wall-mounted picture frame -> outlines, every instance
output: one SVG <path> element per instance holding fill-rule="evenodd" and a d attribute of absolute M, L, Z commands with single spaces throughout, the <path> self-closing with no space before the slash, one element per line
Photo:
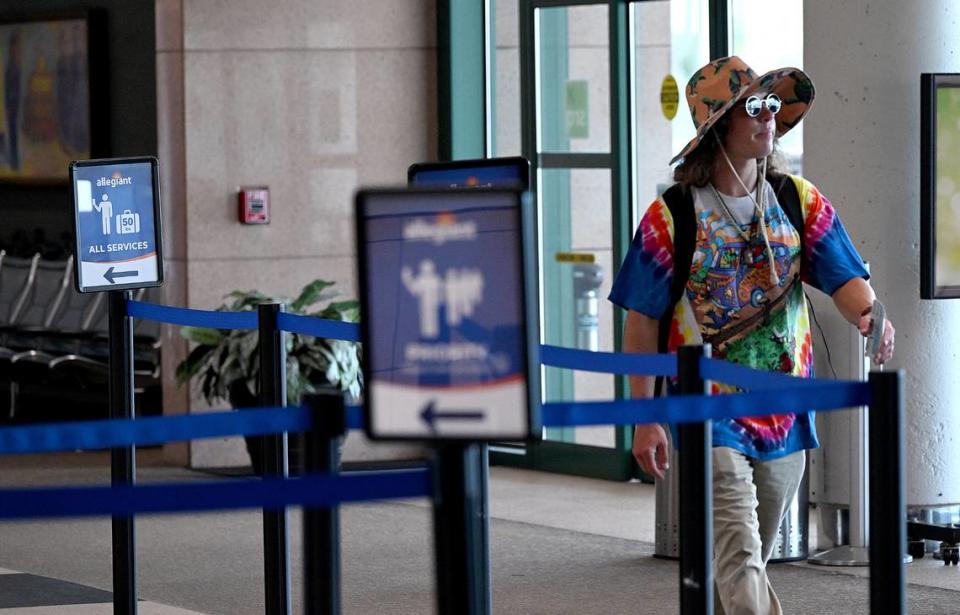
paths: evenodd
<path fill-rule="evenodd" d="M 924 73 L 921 76 L 920 133 L 920 257 L 921 299 L 960 299 L 960 74 Z"/>
<path fill-rule="evenodd" d="M 105 156 L 109 147 L 109 105 L 106 24 L 105 16 L 97 10 L 51 15 L 42 15 L 0 20 L 0 182 L 32 184 L 67 183 L 70 161 Z"/>

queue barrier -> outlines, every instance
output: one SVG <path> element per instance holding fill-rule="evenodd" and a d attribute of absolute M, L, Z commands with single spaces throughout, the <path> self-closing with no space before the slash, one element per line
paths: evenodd
<path fill-rule="evenodd" d="M 170 442 L 230 436 L 245 436 L 306 431 L 312 427 L 309 406 L 263 407 L 205 413 L 141 418 L 134 420 L 116 419 L 47 425 L 12 427 L 0 430 L 0 455 L 49 453 L 63 451 L 158 445 Z M 658 399 L 544 403 L 541 409 L 544 427 L 566 427 L 608 425 L 630 425 L 646 423 L 688 423 L 709 420 L 755 416 L 774 407 L 781 413 L 808 410 L 831 410 L 869 404 L 870 384 L 858 382 L 844 383 L 829 382 L 815 387 L 796 387 L 779 391 L 769 390 L 722 396 L 677 396 Z M 350 405 L 346 407 L 346 426 L 354 431 L 364 429 L 362 406 Z"/>
<path fill-rule="evenodd" d="M 309 475 L 297 478 L 265 478 L 257 480 L 241 479 L 233 481 L 205 481 L 142 486 L 72 487 L 0 490 L 0 519 L 84 517 L 95 516 L 126 516 L 149 513 L 174 513 L 242 509 L 279 509 L 295 506 L 314 508 L 327 508 L 346 503 L 431 496 L 433 487 L 429 469 L 423 468 L 377 472 L 351 472 L 338 475 Z"/>
<path fill-rule="evenodd" d="M 643 375 L 675 377 L 678 373 L 675 357 L 665 354 L 641 354 L 588 351 L 544 344 L 540 346 L 541 364 L 551 367 L 623 375 Z M 257 312 L 239 312 L 209 311 L 168 306 L 130 300 L 127 303 L 127 314 L 131 317 L 171 324 L 227 329 L 256 329 L 258 324 Z M 827 385 L 836 381 L 799 378 L 774 372 L 758 370 L 726 362 L 704 358 L 703 376 L 708 379 L 726 383 L 748 390 L 777 389 L 782 387 Z M 277 327 L 284 331 L 352 342 L 359 342 L 359 324 L 280 312 L 277 316 Z"/>
<path fill-rule="evenodd" d="M 805 379 L 750 369 L 682 351 L 678 356 L 602 353 L 543 345 L 540 361 L 547 366 L 621 374 L 679 376 L 681 396 L 657 399 L 543 404 L 544 426 L 619 425 L 656 422 L 683 423 L 694 429 L 684 443 L 700 450 L 700 463 L 709 459 L 710 440 L 706 421 L 719 418 L 764 415 L 772 411 L 831 410 L 868 404 L 885 409 L 871 423 L 871 448 L 885 451 L 871 467 L 871 501 L 888 503 L 871 524 L 871 550 L 883 557 L 871 557 L 871 604 L 885 612 L 904 612 L 890 607 L 905 604 L 902 554 L 905 538 L 902 484 L 902 374 L 871 374 L 871 383 Z M 0 490 L 0 518 L 111 515 L 115 520 L 137 514 L 256 507 L 272 510 L 294 505 L 331 510 L 343 502 L 435 495 L 438 490 L 427 468 L 403 471 L 336 475 L 308 475 L 300 478 L 268 477 L 253 481 L 137 486 L 122 483 L 111 486 Z M 231 435 L 255 435 L 312 430 L 324 435 L 328 445 L 338 430 L 322 429 L 317 407 L 269 407 L 250 410 L 0 429 L 0 454 L 125 447 Z M 702 499 L 697 525 L 683 528 L 695 548 L 681 546 L 681 613 L 712 612 L 710 557 L 709 497 L 711 477 L 701 466 L 692 482 Z M 253 329 L 262 323 L 262 313 L 205 312 L 126 300 L 126 316 L 182 325 Z M 359 329 L 353 324 L 282 313 L 276 314 L 274 326 L 281 330 L 356 342 Z M 727 382 L 748 392 L 717 396 L 704 395 L 704 380 Z M 342 407 L 341 428 L 361 429 L 363 425 L 359 406 Z M 321 611 L 337 612 L 339 595 Z M 336 582 L 327 579 L 322 585 L 333 594 Z M 326 568 L 338 574 L 338 565 Z"/>

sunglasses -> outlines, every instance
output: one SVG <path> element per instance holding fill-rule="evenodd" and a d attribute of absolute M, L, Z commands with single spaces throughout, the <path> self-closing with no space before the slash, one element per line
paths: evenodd
<path fill-rule="evenodd" d="M 748 116 L 753 118 L 758 116 L 761 112 L 764 104 L 773 116 L 778 113 L 782 105 L 781 99 L 775 94 L 770 94 L 763 98 L 754 95 L 747 98 L 744 104 L 745 110 Z"/>

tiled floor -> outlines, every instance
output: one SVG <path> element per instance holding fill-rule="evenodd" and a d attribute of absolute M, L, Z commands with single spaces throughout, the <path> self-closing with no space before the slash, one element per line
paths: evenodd
<path fill-rule="evenodd" d="M 491 471 L 491 516 L 498 521 L 596 535 L 596 540 L 620 539 L 648 545 L 654 542 L 654 486 L 638 483 L 618 483 L 497 467 Z M 94 520 L 80 523 L 20 526 L 0 525 L 4 531 L 23 535 L 31 528 L 37 535 L 22 541 L 31 560 L 9 558 L 3 563 L 13 569 L 19 563 L 33 575 L 0 568 L 0 615 L 42 613 L 70 615 L 112 613 L 109 589 L 109 522 Z M 237 570 L 236 554 L 246 548 L 256 557 L 256 540 L 249 540 L 247 534 L 256 533 L 257 515 L 146 517 L 139 526 L 144 550 L 149 555 L 144 562 L 144 594 L 160 602 L 180 603 L 199 612 L 143 601 L 139 603 L 139 612 L 148 615 L 180 615 L 221 610 L 201 606 L 202 601 L 186 601 L 183 582 L 199 584 L 204 596 L 214 594 L 235 578 L 245 578 Z M 104 455 L 67 456 L 39 461 L 21 457 L 4 468 L 0 485 L 85 484 L 107 480 L 109 474 Z M 960 569 L 927 557 L 908 566 L 909 584 L 960 592 Z M 145 457 L 139 471 L 141 482 L 209 480 L 210 476 L 169 467 Z M 219 560 L 221 569 L 206 569 L 199 580 L 177 564 L 201 553 Z M 173 550 L 163 562 L 151 544 L 169 546 L 182 535 L 192 536 L 189 542 L 196 553 Z M 830 568 L 833 573 L 863 577 L 869 573 L 867 568 Z M 430 505 L 422 499 L 403 502 L 421 509 Z M 64 553 L 74 553 L 84 561 L 65 559 Z M 810 566 L 804 563 L 787 565 L 784 574 L 795 566 Z M 4 546 L 11 546 L 15 539 L 9 534 Z M 424 542 L 422 557 L 431 557 Z M 202 532 L 189 524 L 204 523 Z M 242 533 L 226 539 L 226 531 Z M 32 546 L 46 542 L 46 550 Z M 167 586 L 157 585 L 164 578 Z M 818 575 L 826 571 L 817 566 Z"/>
<path fill-rule="evenodd" d="M 493 468 L 491 476 L 491 515 L 497 518 L 650 543 L 654 543 L 655 521 L 655 490 L 653 485 L 638 483 L 622 483 L 503 468 Z M 960 592 L 960 567 L 944 565 L 942 561 L 929 554 L 907 566 L 907 583 Z M 789 564 L 861 577 L 869 577 L 869 567 L 824 567 L 798 562 Z M 816 508 L 810 511 L 809 545 L 817 545 L 817 520 Z"/>

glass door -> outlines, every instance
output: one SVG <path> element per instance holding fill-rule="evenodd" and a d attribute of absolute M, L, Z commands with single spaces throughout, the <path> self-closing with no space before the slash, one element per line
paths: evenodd
<path fill-rule="evenodd" d="M 621 72 L 626 77 L 626 2 L 603 0 L 521 0 L 517 2 L 497 1 L 493 82 L 495 112 L 493 150 L 497 156 L 521 153 L 531 162 L 533 190 L 537 199 L 542 342 L 551 345 L 607 352 L 618 350 L 622 317 L 606 299 L 612 279 L 629 239 L 630 208 L 626 119 L 626 79 L 614 77 Z M 527 447 L 493 447 L 493 461 L 547 470 L 624 480 L 635 474 L 629 448 L 629 427 L 545 428 L 542 440 Z M 608 375 L 544 368 L 543 401 L 608 400 L 624 394 L 623 379 Z M 512 92 L 519 107 L 503 103 Z M 512 7 L 516 22 L 508 16 Z"/>
<path fill-rule="evenodd" d="M 489 150 L 493 156 L 523 155 L 530 161 L 539 214 L 541 323 L 543 343 L 605 351 L 619 351 L 624 314 L 605 298 L 637 224 L 649 204 L 672 182 L 669 160 L 694 134 L 682 93 L 688 76 L 709 59 L 709 6 L 701 0 L 490 0 L 489 61 Z M 508 445 L 494 447 L 492 460 L 499 463 L 622 480 L 637 475 L 630 453 L 631 427 L 545 429 L 542 440 L 530 446 Z M 545 401 L 611 399 L 629 394 L 623 378 L 545 368 L 543 397 Z"/>

